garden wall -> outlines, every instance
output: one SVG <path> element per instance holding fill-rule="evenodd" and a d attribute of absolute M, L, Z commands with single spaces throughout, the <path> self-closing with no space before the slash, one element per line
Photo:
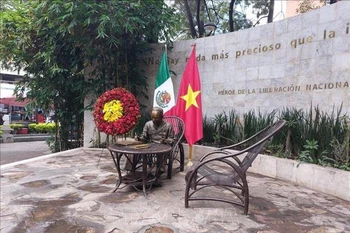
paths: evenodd
<path fill-rule="evenodd" d="M 172 75 L 175 94 L 177 94 L 183 71 L 192 48 L 191 45 L 195 43 L 198 63 L 202 86 L 202 96 L 203 114 L 210 117 L 223 112 L 233 110 L 240 114 L 253 110 L 268 112 L 286 107 L 307 108 L 318 105 L 320 109 L 329 112 L 343 104 L 343 112 L 350 112 L 350 1 L 343 1 L 290 18 L 265 25 L 232 33 L 191 40 L 175 42 L 172 50 L 168 52 L 169 68 L 177 75 Z M 159 64 L 162 47 L 157 47 L 151 56 L 143 58 L 146 64 L 144 68 L 149 79 L 149 99 L 142 101 L 148 106 L 152 106 L 155 79 Z M 92 124 L 92 113 L 87 111 L 85 115 L 84 134 L 84 146 L 89 146 L 93 137 L 94 124 Z"/>
<path fill-rule="evenodd" d="M 233 109 L 240 113 L 246 112 L 252 109 L 259 110 L 264 112 L 285 107 L 308 108 L 312 105 L 320 105 L 321 109 L 331 111 L 334 106 L 339 107 L 343 102 L 343 109 L 350 113 L 350 1 L 344 1 L 306 13 L 273 23 L 249 29 L 231 33 L 192 40 L 175 42 L 172 51 L 168 53 L 170 70 L 175 72 L 178 76 L 173 76 L 174 88 L 177 94 L 184 67 L 192 49 L 191 45 L 195 43 L 198 63 L 202 86 L 203 113 L 209 116 Z M 153 101 L 154 81 L 158 67 L 161 51 L 157 50 L 152 56 L 145 59 L 148 65 L 148 77 L 153 77 L 150 81 L 149 99 Z"/>

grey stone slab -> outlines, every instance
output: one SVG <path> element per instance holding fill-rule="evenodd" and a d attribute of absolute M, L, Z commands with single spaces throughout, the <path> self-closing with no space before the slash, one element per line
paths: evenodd
<path fill-rule="evenodd" d="M 125 188 L 112 193 L 116 179 L 116 174 L 113 163 L 108 152 L 91 149 L 81 149 L 31 162 L 12 166 L 2 166 L 1 173 L 1 232 L 119 232 L 145 232 L 150 229 L 166 232 L 170 229 L 174 232 L 313 232 L 345 232 L 350 231 L 349 211 L 350 207 L 349 202 L 283 181 L 259 175 L 248 174 L 248 179 L 250 190 L 250 199 L 249 216 L 244 216 L 242 208 L 223 203 L 207 202 L 191 202 L 188 209 L 184 208 L 185 173 L 174 170 L 174 174 L 172 179 L 163 178 L 163 185 L 149 190 L 146 198 L 141 192 L 131 188 Z M 207 193 L 219 195 L 223 190 L 213 189 Z"/>

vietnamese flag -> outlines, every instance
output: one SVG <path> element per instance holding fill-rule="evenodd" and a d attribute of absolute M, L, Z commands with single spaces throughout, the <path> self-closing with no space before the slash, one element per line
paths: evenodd
<path fill-rule="evenodd" d="M 188 144 L 191 146 L 203 137 L 203 122 L 202 115 L 201 86 L 199 72 L 197 63 L 196 58 L 196 48 L 194 44 L 189 60 L 186 65 L 182 78 L 179 89 L 177 102 L 176 107 L 177 116 L 178 116 L 184 121 L 185 125 L 185 132 L 184 134 Z"/>

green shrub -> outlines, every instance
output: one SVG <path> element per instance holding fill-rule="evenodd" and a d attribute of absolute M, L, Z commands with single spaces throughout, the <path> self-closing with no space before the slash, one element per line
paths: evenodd
<path fill-rule="evenodd" d="M 37 123 L 39 124 L 33 123 L 29 124 L 28 127 L 31 132 L 42 133 L 54 133 L 56 128 L 56 124 L 53 122 L 51 123 Z"/>
<path fill-rule="evenodd" d="M 36 132 L 36 125 L 38 124 L 34 123 L 30 123 L 32 124 L 28 124 L 28 128 L 30 132 Z"/>
<path fill-rule="evenodd" d="M 37 125 L 36 123 L 35 130 L 39 133 L 53 133 L 55 132 L 56 124 L 54 123 L 38 123 Z"/>
<path fill-rule="evenodd" d="M 350 144 L 349 146 L 350 130 L 348 124 L 350 120 L 349 116 L 341 113 L 342 106 L 336 111 L 334 110 L 330 113 L 321 112 L 318 106 L 314 107 L 311 105 L 310 109 L 306 111 L 302 109 L 289 108 L 285 108 L 279 111 L 275 111 L 265 114 L 257 113 L 252 110 L 246 113 L 241 117 L 231 111 L 229 115 L 224 112 L 216 115 L 210 120 L 206 115 L 203 120 L 203 131 L 204 135 L 199 143 L 207 145 L 220 146 L 230 145 L 249 137 L 279 119 L 287 120 L 286 126 L 277 134 L 273 138 L 266 146 L 265 153 L 271 154 L 279 157 L 297 159 L 300 161 L 318 164 L 324 166 L 332 166 L 346 170 L 350 170 Z"/>
<path fill-rule="evenodd" d="M 214 143 L 215 139 L 214 138 L 215 128 L 213 122 L 209 120 L 207 116 L 204 116 L 203 121 L 203 138 L 201 139 L 201 143 L 205 142 L 206 143 Z"/>
<path fill-rule="evenodd" d="M 22 124 L 9 124 L 9 127 L 14 130 L 17 131 L 15 130 L 19 130 L 23 128 L 25 126 Z"/>
<path fill-rule="evenodd" d="M 335 163 L 333 165 L 334 167 L 350 171 L 350 150 L 349 152 L 350 144 L 350 140 L 348 137 L 343 143 L 339 143 L 339 142 L 335 137 L 331 142 L 332 151 L 332 155 L 333 155 L 335 159 Z"/>
<path fill-rule="evenodd" d="M 275 119 L 276 112 L 275 110 L 270 113 L 266 114 L 263 114 L 259 111 L 256 115 L 255 111 L 251 110 L 243 115 L 244 125 L 243 124 L 244 135 L 244 139 L 248 138 L 252 136 L 264 128 L 273 123 Z"/>

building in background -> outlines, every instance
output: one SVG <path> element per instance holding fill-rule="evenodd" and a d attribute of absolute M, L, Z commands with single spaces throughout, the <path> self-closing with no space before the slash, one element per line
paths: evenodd
<path fill-rule="evenodd" d="M 291 17 L 299 14 L 301 13 L 297 13 L 297 8 L 298 10 L 299 6 L 304 0 L 275 0 L 274 7 L 274 20 L 272 21 L 276 21 Z M 318 0 L 310 0 L 313 6 L 317 7 L 321 7 L 325 5 L 319 0 Z M 326 5 L 332 4 L 340 1 L 342 0 L 326 0 Z M 266 20 L 264 20 L 264 23 L 266 23 Z"/>
<path fill-rule="evenodd" d="M 24 73 L 23 71 L 17 72 L 6 70 L 0 68 L 0 98 L 4 98 L 13 97 L 15 86 L 15 85 L 18 81 L 22 80 Z"/>
<path fill-rule="evenodd" d="M 15 99 L 14 92 L 16 83 L 20 81 L 23 78 L 24 72 L 20 71 L 19 73 L 17 72 L 1 69 L 0 70 L 0 114 L 2 114 L 2 119 L 5 125 L 12 123 L 21 122 L 25 121 L 28 114 L 25 107 L 31 101 L 25 100 L 20 102 Z"/>

